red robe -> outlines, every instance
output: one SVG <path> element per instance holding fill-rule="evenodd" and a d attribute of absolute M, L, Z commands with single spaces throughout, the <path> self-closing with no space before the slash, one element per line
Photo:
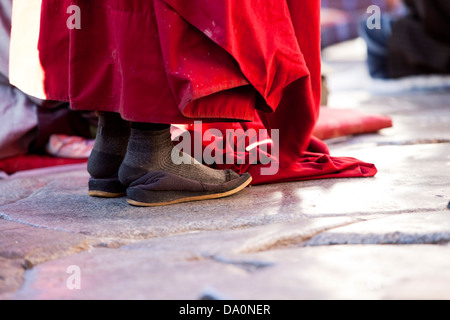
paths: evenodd
<path fill-rule="evenodd" d="M 373 176 L 377 172 L 375 166 L 352 158 L 334 158 L 329 156 L 326 145 L 311 136 L 320 108 L 320 1 L 289 0 L 43 0 L 39 44 L 40 59 L 45 75 L 45 91 L 48 99 L 70 101 L 72 108 L 78 110 L 97 110 L 119 112 L 126 119 L 132 121 L 180 124 L 191 124 L 195 119 L 204 121 L 203 130 L 214 127 L 224 131 L 228 128 L 262 128 L 279 130 L 279 152 L 276 156 L 280 169 L 273 175 L 260 175 L 260 168 L 264 164 L 216 165 L 220 168 L 231 167 L 239 172 L 250 171 L 253 177 L 253 184 L 283 181 L 333 177 Z M 66 27 L 71 14 L 66 10 L 71 4 L 80 7 L 80 29 Z"/>

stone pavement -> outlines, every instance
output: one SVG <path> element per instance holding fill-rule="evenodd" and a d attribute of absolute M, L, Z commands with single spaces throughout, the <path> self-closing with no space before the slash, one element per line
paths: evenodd
<path fill-rule="evenodd" d="M 324 51 L 324 59 L 331 70 L 328 79 L 331 93 L 329 108 L 353 108 L 370 113 L 388 114 L 393 117 L 394 127 L 376 133 L 328 140 L 332 155 L 354 157 L 376 164 L 379 174 L 373 178 L 324 180 L 253 186 L 230 198 L 153 208 L 138 208 L 127 205 L 124 199 L 99 199 L 86 196 L 88 175 L 84 164 L 21 173 L 0 181 L 0 299 L 343 299 L 450 299 L 450 211 L 447 207 L 450 200 L 450 92 L 445 90 L 397 92 L 391 86 L 388 94 L 373 93 L 376 87 L 367 76 L 360 41 L 353 41 Z"/>

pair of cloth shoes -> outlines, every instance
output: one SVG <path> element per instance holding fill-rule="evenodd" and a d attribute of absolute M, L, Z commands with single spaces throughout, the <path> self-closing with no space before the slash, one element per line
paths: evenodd
<path fill-rule="evenodd" d="M 249 185 L 252 179 L 251 175 L 247 173 L 240 175 L 231 170 L 215 170 L 200 163 L 190 156 L 177 149 L 171 141 L 170 126 L 151 130 L 132 127 L 130 123 L 123 120 L 118 114 L 110 113 L 99 113 L 99 123 L 95 143 L 88 161 L 88 171 L 91 176 L 89 180 L 89 196 L 109 198 L 127 196 L 127 203 L 136 206 L 161 206 L 191 201 L 221 198 L 237 193 Z"/>

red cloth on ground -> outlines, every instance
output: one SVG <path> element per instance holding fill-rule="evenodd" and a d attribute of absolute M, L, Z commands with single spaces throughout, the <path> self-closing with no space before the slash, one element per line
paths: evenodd
<path fill-rule="evenodd" d="M 204 125 L 202 129 L 219 128 L 223 132 L 228 128 L 279 130 L 279 170 L 273 175 L 261 175 L 261 164 L 233 167 L 238 171 L 246 170 L 253 174 L 254 184 L 280 181 L 332 177 L 371 176 L 377 172 L 374 166 L 351 158 L 330 158 L 325 144 L 311 137 L 318 116 L 320 99 L 320 6 L 319 1 L 275 0 L 270 1 L 246 0 L 105 0 L 101 1 L 81 0 L 43 0 L 39 48 L 41 61 L 45 74 L 45 89 L 49 99 L 69 101 L 75 110 L 98 110 L 120 112 L 125 119 L 133 121 L 188 124 L 195 120 L 229 122 Z M 67 9 L 73 3 L 81 8 L 81 29 L 70 29 L 66 27 L 68 16 Z M 250 121 L 237 123 L 236 119 Z"/>
<path fill-rule="evenodd" d="M 63 165 L 74 164 L 86 162 L 86 159 L 82 159 L 56 158 L 51 156 L 41 155 L 35 155 L 31 154 L 29 155 L 23 155 L 11 157 L 4 159 L 0 159 L 0 170 L 8 174 L 12 174 L 20 171 L 36 169 L 41 168 L 58 166 Z"/>
<path fill-rule="evenodd" d="M 352 109 L 343 109 L 321 108 L 321 113 L 313 131 L 314 136 L 320 139 L 327 139 L 350 135 L 376 132 L 382 129 L 392 127 L 392 119 L 388 116 L 377 114 L 368 114 Z"/>

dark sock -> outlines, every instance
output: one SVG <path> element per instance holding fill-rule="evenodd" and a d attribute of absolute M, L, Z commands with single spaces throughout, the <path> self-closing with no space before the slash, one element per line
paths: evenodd
<path fill-rule="evenodd" d="M 88 171 L 93 178 L 108 178 L 117 175 L 121 163 L 125 156 L 130 132 L 130 122 L 123 120 L 118 113 L 104 112 L 98 112 L 98 119 L 99 117 L 97 133 L 94 146 L 88 161 Z"/>
<path fill-rule="evenodd" d="M 215 170 L 197 162 L 189 155 L 182 152 L 173 145 L 169 128 L 158 130 L 143 130 L 132 128 L 125 158 L 119 170 L 119 179 L 121 183 L 127 186 L 147 173 L 152 172 L 163 172 L 172 174 L 202 183 L 211 184 L 221 184 L 240 176 L 229 170 Z M 176 159 L 183 158 L 182 164 L 175 164 L 172 160 L 172 156 Z"/>

